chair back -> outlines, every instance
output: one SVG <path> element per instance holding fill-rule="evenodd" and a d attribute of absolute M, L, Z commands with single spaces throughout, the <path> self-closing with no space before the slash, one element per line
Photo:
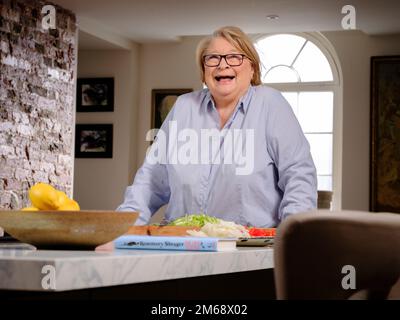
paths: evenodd
<path fill-rule="evenodd" d="M 391 213 L 375 213 L 352 211 L 331 212 L 327 210 L 318 211 L 294 215 L 287 218 L 278 228 L 274 246 L 274 273 L 277 299 L 360 299 L 387 298 L 391 292 L 393 298 L 393 287 L 400 275 L 400 215 Z"/>

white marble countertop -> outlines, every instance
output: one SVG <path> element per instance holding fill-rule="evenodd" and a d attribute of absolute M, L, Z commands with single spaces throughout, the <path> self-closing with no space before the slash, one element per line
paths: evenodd
<path fill-rule="evenodd" d="M 225 252 L 164 251 L 148 250 L 115 250 L 110 252 L 80 251 L 15 250 L 9 249 L 0 250 L 0 290 L 60 291 L 94 288 L 119 285 L 202 276 L 266 269 L 273 268 L 273 249 L 265 247 L 240 247 L 237 251 Z"/>

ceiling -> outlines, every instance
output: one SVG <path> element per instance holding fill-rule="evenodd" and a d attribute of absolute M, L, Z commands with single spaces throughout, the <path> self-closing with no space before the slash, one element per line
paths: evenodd
<path fill-rule="evenodd" d="M 79 32 L 79 50 L 112 50 L 121 49 L 119 46 L 103 39 L 95 36 L 91 34 L 81 30 Z"/>
<path fill-rule="evenodd" d="M 350 3 L 356 8 L 356 28 L 370 35 L 376 35 L 400 33 L 400 0 L 394 0 L 273 0 L 112 0 L 51 0 L 55 3 L 76 13 L 80 27 L 87 34 L 81 35 L 80 42 L 83 46 L 87 42 L 87 48 L 101 46 L 102 41 L 98 31 L 100 29 L 105 33 L 116 36 L 121 42 L 131 41 L 139 43 L 167 41 L 173 41 L 182 36 L 201 35 L 210 34 L 214 29 L 226 25 L 235 25 L 240 27 L 247 33 L 303 32 L 310 31 L 332 31 L 343 30 L 341 24 L 342 18 L 346 15 L 341 13 L 342 7 Z M 278 20 L 269 20 L 265 17 L 272 14 L 280 15 Z M 93 39 L 91 35 L 98 36 Z"/>

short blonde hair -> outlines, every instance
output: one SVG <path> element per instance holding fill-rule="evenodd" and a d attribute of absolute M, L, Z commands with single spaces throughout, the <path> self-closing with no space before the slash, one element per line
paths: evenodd
<path fill-rule="evenodd" d="M 237 49 L 243 53 L 250 61 L 252 65 L 254 72 L 251 82 L 252 85 L 259 85 L 262 83 L 261 80 L 260 59 L 258 54 L 251 40 L 240 28 L 232 26 L 227 26 L 219 29 L 215 31 L 212 35 L 205 38 L 200 42 L 197 48 L 196 53 L 196 59 L 201 75 L 201 79 L 204 84 L 205 82 L 205 69 L 203 61 L 204 54 L 208 47 L 211 41 L 215 38 L 221 37 L 225 39 Z"/>

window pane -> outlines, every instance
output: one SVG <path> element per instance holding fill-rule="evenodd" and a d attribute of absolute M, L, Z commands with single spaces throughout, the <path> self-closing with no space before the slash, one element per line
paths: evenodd
<path fill-rule="evenodd" d="M 325 56 L 321 51 L 316 45 L 309 41 L 308 41 L 293 66 L 298 72 L 300 76 L 302 82 L 319 81 L 332 81 L 333 77 L 331 69 L 328 61 Z"/>
<path fill-rule="evenodd" d="M 332 176 L 317 176 L 318 182 L 318 190 L 321 190 L 332 191 Z"/>
<path fill-rule="evenodd" d="M 298 118 L 304 133 L 311 132 L 332 132 L 333 120 L 333 92 L 299 92 L 298 111 Z"/>
<path fill-rule="evenodd" d="M 257 42 L 255 46 L 266 69 L 267 70 L 276 65 L 282 64 L 290 66 L 303 45 L 307 40 L 302 37 L 294 35 L 284 34 L 269 36 Z"/>
<path fill-rule="evenodd" d="M 310 145 L 311 151 L 312 156 L 317 170 L 317 175 L 332 175 L 332 134 L 305 134 L 306 137 Z"/>
<path fill-rule="evenodd" d="M 284 66 L 277 66 L 269 70 L 269 71 L 263 79 L 262 81 L 265 83 L 288 83 L 299 82 L 299 78 L 297 73 L 292 69 L 288 67 Z"/>

